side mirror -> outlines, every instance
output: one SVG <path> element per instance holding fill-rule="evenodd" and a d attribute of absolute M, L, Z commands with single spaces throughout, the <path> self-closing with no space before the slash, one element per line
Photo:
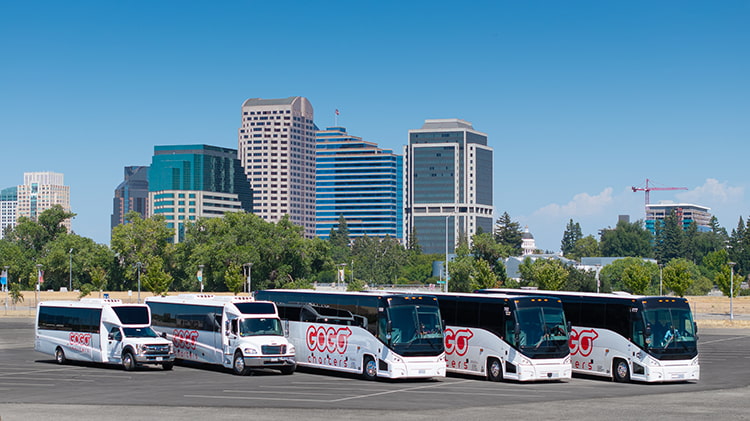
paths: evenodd
<path fill-rule="evenodd" d="M 694 321 L 693 324 L 694 330 L 694 334 L 696 341 L 699 339 L 698 336 L 698 327 L 697 322 Z"/>
<path fill-rule="evenodd" d="M 393 330 L 392 325 L 392 321 L 388 319 L 386 327 L 386 332 L 390 333 Z"/>
<path fill-rule="evenodd" d="M 114 335 L 111 333 L 109 333 L 108 336 L 108 340 L 112 340 L 114 339 Z"/>
<path fill-rule="evenodd" d="M 647 323 L 645 330 L 644 329 L 645 341 L 645 346 L 647 350 L 650 346 L 652 339 L 652 332 L 651 325 Z"/>
<path fill-rule="evenodd" d="M 569 320 L 566 325 L 568 334 L 570 334 L 572 331 L 572 324 Z"/>
<path fill-rule="evenodd" d="M 515 343 L 518 344 L 520 343 L 520 334 L 521 332 L 519 323 L 516 323 L 514 329 L 514 335 Z"/>
<path fill-rule="evenodd" d="M 167 339 L 167 335 L 166 332 L 162 332 L 161 335 L 162 338 Z"/>

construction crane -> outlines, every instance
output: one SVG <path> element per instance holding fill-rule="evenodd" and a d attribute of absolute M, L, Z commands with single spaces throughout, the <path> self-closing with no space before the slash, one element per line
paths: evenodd
<path fill-rule="evenodd" d="M 652 180 L 646 179 L 645 188 L 639 187 L 631 187 L 633 192 L 641 191 L 645 191 L 645 203 L 647 207 L 650 203 L 650 191 L 654 191 L 677 190 L 689 190 L 685 187 L 657 187 L 649 186 L 649 182 Z"/>

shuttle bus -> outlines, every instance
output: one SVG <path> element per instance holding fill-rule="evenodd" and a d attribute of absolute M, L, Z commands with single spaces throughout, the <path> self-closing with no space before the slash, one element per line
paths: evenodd
<path fill-rule="evenodd" d="M 483 376 L 492 381 L 507 379 L 519 381 L 567 380 L 571 378 L 571 361 L 568 343 L 568 327 L 560 299 L 549 297 L 535 297 L 494 294 L 437 293 L 441 313 L 446 325 L 445 335 L 446 363 L 448 372 Z"/>
<path fill-rule="evenodd" d="M 442 321 L 437 300 L 434 296 L 384 293 L 378 294 L 355 292 L 327 292 L 304 290 L 266 290 L 256 292 L 256 298 L 275 302 L 278 306 L 280 317 L 289 322 L 289 338 L 296 347 L 298 364 L 306 367 L 355 373 L 370 381 L 379 377 L 392 379 L 405 378 L 429 378 L 445 376 L 445 358 Z"/>
<path fill-rule="evenodd" d="M 151 308 L 152 324 L 155 330 L 164 334 L 174 343 L 176 359 L 219 365 L 232 369 L 236 375 L 247 375 L 252 369 L 265 368 L 280 370 L 281 374 L 292 374 L 296 368 L 295 349 L 285 337 L 276 307 L 272 302 L 255 301 L 251 296 L 216 296 L 209 294 L 182 294 L 177 296 L 147 297 L 144 302 Z"/>
<path fill-rule="evenodd" d="M 488 289 L 480 292 L 554 296 L 561 299 L 566 317 L 572 324 L 569 343 L 574 373 L 609 377 L 618 382 L 636 381 L 653 382 L 698 381 L 700 375 L 697 342 L 697 329 L 687 299 L 675 297 L 638 296 L 625 293 L 604 294 L 562 291 Z"/>
<path fill-rule="evenodd" d="M 59 364 L 64 364 L 69 360 L 120 364 L 127 370 L 132 370 L 137 366 L 143 364 L 161 365 L 165 370 L 172 370 L 174 361 L 173 347 L 169 341 L 159 336 L 151 329 L 149 308 L 142 304 L 124 304 L 118 299 L 92 299 L 76 301 L 57 301 L 41 302 L 37 309 L 35 333 L 35 350 L 46 354 L 53 355 Z"/>

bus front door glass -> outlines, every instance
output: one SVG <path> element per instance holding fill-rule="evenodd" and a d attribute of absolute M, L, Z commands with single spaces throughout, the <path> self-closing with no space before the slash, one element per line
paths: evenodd
<path fill-rule="evenodd" d="M 437 355 L 443 352 L 443 329 L 438 307 L 434 306 L 395 305 L 388 309 L 390 333 L 390 346 L 397 353 L 404 356 Z"/>
<path fill-rule="evenodd" d="M 522 353 L 533 358 L 561 358 L 569 354 L 568 335 L 564 314 L 562 308 L 539 306 L 519 307 L 516 313 L 516 322 L 519 329 L 518 342 L 515 343 L 515 327 L 509 331 L 509 336 Z"/>

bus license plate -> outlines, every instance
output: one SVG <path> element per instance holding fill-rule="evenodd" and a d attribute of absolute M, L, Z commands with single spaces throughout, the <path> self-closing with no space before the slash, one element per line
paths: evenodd
<path fill-rule="evenodd" d="M 422 374 L 426 374 L 426 370 L 425 369 L 421 369 L 417 371 L 419 372 L 417 373 Z"/>
<path fill-rule="evenodd" d="M 672 374 L 671 378 L 674 379 L 684 379 L 685 375 L 681 373 L 677 373 L 679 374 Z"/>
<path fill-rule="evenodd" d="M 163 357 L 156 357 L 156 361 L 162 361 L 163 359 Z"/>

